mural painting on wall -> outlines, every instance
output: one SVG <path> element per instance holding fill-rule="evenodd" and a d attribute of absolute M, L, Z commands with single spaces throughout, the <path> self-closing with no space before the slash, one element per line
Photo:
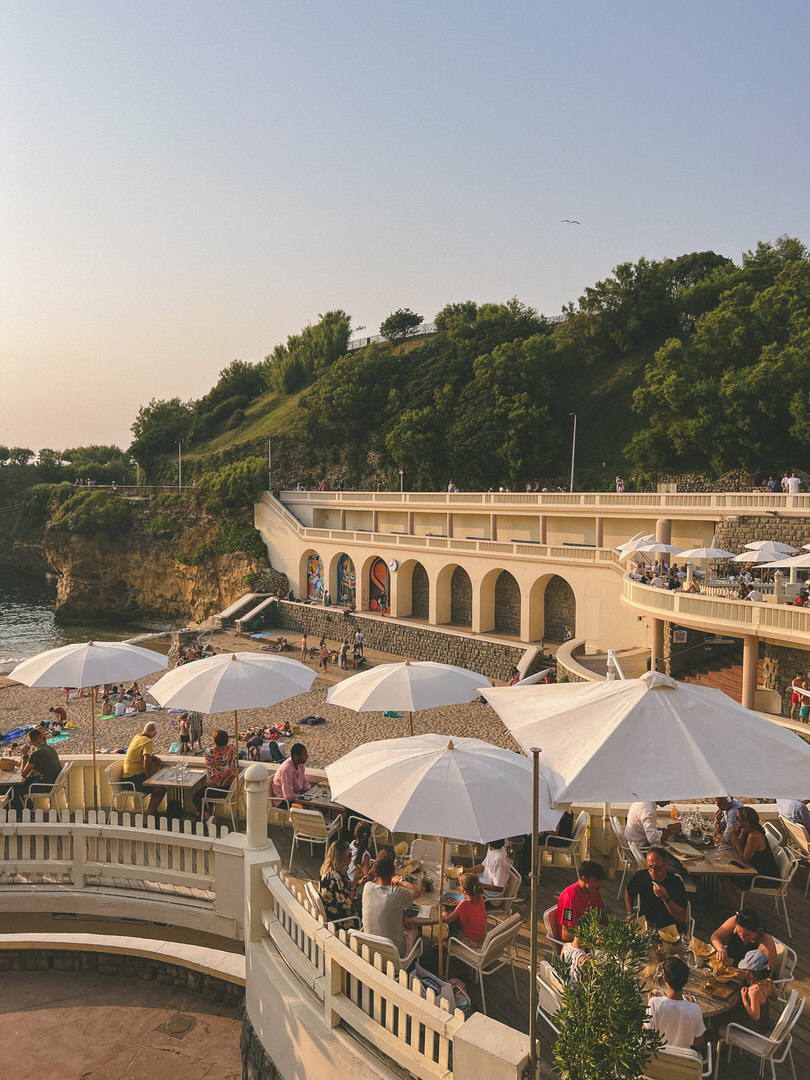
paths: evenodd
<path fill-rule="evenodd" d="M 378 557 L 373 560 L 369 572 L 369 593 L 371 610 L 380 612 L 384 614 L 388 609 L 390 598 L 390 581 L 388 568 L 384 560 Z"/>
<path fill-rule="evenodd" d="M 324 586 L 323 579 L 323 565 L 319 555 L 314 553 L 308 557 L 307 564 L 307 599 L 322 599 Z"/>
<path fill-rule="evenodd" d="M 353 561 L 347 554 L 342 554 L 338 560 L 337 569 L 337 604 L 345 605 L 352 601 L 356 602 L 356 576 Z"/>

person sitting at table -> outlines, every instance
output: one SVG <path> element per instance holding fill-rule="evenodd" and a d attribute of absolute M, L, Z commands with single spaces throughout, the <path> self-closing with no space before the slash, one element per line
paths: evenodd
<path fill-rule="evenodd" d="M 155 816 L 160 803 L 166 794 L 166 787 L 145 788 L 145 781 L 162 767 L 162 762 L 154 753 L 154 738 L 157 733 L 157 725 L 150 721 L 144 727 L 140 735 L 133 736 L 123 761 L 122 779 L 133 783 L 136 790 L 143 791 L 149 790 L 151 794 L 145 817 Z"/>
<path fill-rule="evenodd" d="M 372 862 L 370 854 L 371 830 L 371 823 L 367 821 L 359 821 L 355 827 L 354 838 L 350 845 L 350 859 L 347 874 L 352 887 L 356 889 L 366 881 L 372 872 Z"/>
<path fill-rule="evenodd" d="M 471 868 L 469 872 L 480 876 L 480 881 L 483 887 L 485 900 L 492 906 L 501 906 L 501 895 L 505 890 L 510 878 L 511 866 L 505 846 L 506 841 L 502 839 L 491 841 L 488 846 L 487 855 L 482 863 Z"/>
<path fill-rule="evenodd" d="M 39 728 L 33 728 L 28 733 L 28 743 L 23 745 L 21 749 L 22 762 L 21 766 L 22 784 L 16 785 L 9 808 L 17 811 L 18 815 L 23 812 L 23 796 L 27 795 L 33 785 L 44 784 L 52 785 L 58 777 L 62 767 L 56 750 L 48 745 L 45 737 Z"/>
<path fill-rule="evenodd" d="M 630 805 L 624 834 L 627 841 L 635 844 L 643 850 L 660 844 L 670 836 L 681 831 L 681 821 L 674 821 L 660 829 L 657 823 L 656 808 L 666 806 L 667 800 L 656 802 L 635 802 Z"/>
<path fill-rule="evenodd" d="M 652 992 L 648 1002 L 649 1028 L 661 1033 L 665 1046 L 701 1050 L 705 1043 L 705 1026 L 700 1006 L 693 1000 L 685 999 L 683 993 L 689 977 L 689 967 L 679 956 L 669 956 L 662 965 L 666 996 Z"/>
<path fill-rule="evenodd" d="M 192 800 L 197 809 L 198 813 L 202 813 L 202 803 L 206 793 L 216 797 L 225 797 L 230 790 L 237 775 L 237 756 L 234 747 L 229 744 L 229 733 L 221 729 L 214 732 L 212 745 L 205 750 L 204 757 L 206 764 L 206 778 L 205 785 L 193 793 Z M 208 821 L 213 814 L 213 810 L 207 807 L 204 820 Z"/>
<path fill-rule="evenodd" d="M 290 804 L 299 795 L 309 790 L 310 786 L 306 778 L 305 766 L 309 756 L 306 747 L 300 743 L 294 743 L 291 749 L 290 756 L 281 766 L 270 780 L 270 792 L 275 806 L 282 806 L 288 809 Z"/>
<path fill-rule="evenodd" d="M 351 857 L 349 845 L 346 841 L 338 840 L 330 844 L 320 870 L 319 881 L 319 894 L 325 909 L 327 921 L 333 921 L 359 915 L 359 904 L 352 894 L 352 888 L 347 872 Z"/>
<path fill-rule="evenodd" d="M 580 980 L 582 967 L 590 955 L 589 951 L 583 948 L 578 937 L 574 936 L 572 941 L 563 943 L 559 959 L 569 968 L 569 979 L 571 986 L 576 987 Z"/>
<path fill-rule="evenodd" d="M 483 887 L 477 875 L 471 872 L 467 872 L 460 875 L 458 883 L 464 897 L 452 911 L 443 913 L 443 921 L 446 926 L 458 925 L 458 931 L 453 935 L 464 943 L 474 948 L 478 948 L 486 935 L 486 912 Z"/>
<path fill-rule="evenodd" d="M 386 851 L 376 859 L 374 866 L 376 880 L 369 880 L 363 888 L 362 903 L 362 924 L 364 933 L 382 937 L 392 941 L 402 958 L 415 944 L 419 931 L 412 919 L 403 917 L 405 909 L 412 905 L 420 893 L 419 888 L 395 875 L 395 861 Z"/>
<path fill-rule="evenodd" d="M 731 831 L 731 843 L 739 858 L 754 867 L 758 874 L 747 876 L 722 876 L 720 880 L 730 906 L 736 908 L 739 901 L 738 890 L 747 892 L 758 875 L 770 878 L 778 879 L 780 875 L 774 856 L 756 810 L 748 806 L 743 806 L 738 812 L 736 825 Z M 764 882 L 765 887 L 774 887 L 774 882 L 769 886 Z"/>
<path fill-rule="evenodd" d="M 738 1022 L 756 1032 L 761 1033 L 769 1030 L 769 1002 L 778 998 L 777 988 L 772 980 L 772 969 L 764 952 L 759 949 L 752 949 L 739 961 L 738 969 L 747 973 L 747 984 L 742 988 L 740 1006 L 734 1015 L 729 1017 L 729 1022 Z"/>
<path fill-rule="evenodd" d="M 723 841 L 731 847 L 731 833 L 737 822 L 737 816 L 743 804 L 729 795 L 714 799 L 717 809 L 715 816 L 715 831 L 723 834 Z"/>
<path fill-rule="evenodd" d="M 625 891 L 625 905 L 628 917 L 632 917 L 635 902 L 638 897 L 640 914 L 646 918 L 649 928 L 660 929 L 675 924 L 681 932 L 686 926 L 686 907 L 687 903 L 685 886 L 680 876 L 670 870 L 668 853 L 662 847 L 652 847 L 646 854 L 646 869 L 640 869 L 630 878 Z"/>
<path fill-rule="evenodd" d="M 737 966 L 746 954 L 753 949 L 758 949 L 764 953 L 771 968 L 775 966 L 777 958 L 776 949 L 773 937 L 764 930 L 760 923 L 758 915 L 754 911 L 746 910 L 737 913 L 725 921 L 711 936 L 711 943 L 716 951 L 717 959 L 726 966 Z"/>
<path fill-rule="evenodd" d="M 789 821 L 804 828 L 810 841 L 810 811 L 805 800 L 781 799 L 777 799 L 776 804 L 779 815 Z"/>
<path fill-rule="evenodd" d="M 558 926 L 563 943 L 574 941 L 576 925 L 584 913 L 592 908 L 599 911 L 604 922 L 604 903 L 600 893 L 605 877 L 605 871 L 601 864 L 588 860 L 581 862 L 578 880 L 561 892 L 557 904 L 557 918 Z"/>

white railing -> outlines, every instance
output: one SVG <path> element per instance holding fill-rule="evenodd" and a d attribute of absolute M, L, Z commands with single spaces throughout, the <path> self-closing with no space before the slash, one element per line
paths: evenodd
<path fill-rule="evenodd" d="M 407 972 L 395 973 L 392 963 L 383 971 L 381 959 L 350 940 L 344 931 L 335 934 L 297 891 L 277 862 L 262 868 L 262 877 L 268 900 L 262 911 L 262 922 L 267 935 L 262 947 L 276 951 L 323 1012 L 324 1023 L 332 1029 L 336 1019 L 342 1027 L 376 1046 L 397 1064 L 423 1080 L 438 1080 L 452 1075 L 452 1049 L 454 1036 L 465 1022 L 461 1011 L 450 1012 L 444 1002 L 438 1003 L 432 991 L 424 991 L 417 982 L 412 990 Z"/>
<path fill-rule="evenodd" d="M 770 636 L 800 642 L 804 645 L 810 644 L 810 609 L 765 602 L 755 602 L 661 589 L 636 582 L 628 574 L 624 577 L 621 601 L 626 606 L 649 613 L 653 616 L 702 628 L 721 630 L 738 635 Z"/>

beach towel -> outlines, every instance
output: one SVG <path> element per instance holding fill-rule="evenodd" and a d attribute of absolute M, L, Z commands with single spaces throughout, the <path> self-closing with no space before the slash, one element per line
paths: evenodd
<path fill-rule="evenodd" d="M 391 711 L 384 711 L 383 716 L 387 718 L 403 718 L 405 714 Z"/>
<path fill-rule="evenodd" d="M 47 739 L 47 743 L 51 744 L 67 740 L 70 736 L 67 734 L 63 733 L 58 735 L 52 736 Z"/>
<path fill-rule="evenodd" d="M 263 631 L 265 632 L 255 633 L 250 635 L 251 639 L 260 639 L 268 637 L 272 637 L 276 636 L 274 631 Z"/>
<path fill-rule="evenodd" d="M 311 726 L 317 726 L 325 723 L 326 721 L 324 717 L 316 716 L 308 716 L 301 719 L 300 724 Z"/>
<path fill-rule="evenodd" d="M 113 720 L 119 718 L 114 714 L 100 714 L 97 719 L 104 720 Z"/>
<path fill-rule="evenodd" d="M 29 725 L 13 729 L 0 737 L 0 745 L 12 742 L 17 739 L 26 735 L 35 725 Z"/>

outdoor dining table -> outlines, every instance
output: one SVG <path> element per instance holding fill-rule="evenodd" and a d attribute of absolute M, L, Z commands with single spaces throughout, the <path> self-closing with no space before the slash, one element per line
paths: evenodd
<path fill-rule="evenodd" d="M 195 791 L 206 779 L 206 769 L 192 768 L 180 770 L 175 764 L 161 766 L 151 777 L 144 780 L 144 788 L 164 787 L 171 790 L 174 798 L 183 801 L 186 793 Z"/>
<path fill-rule="evenodd" d="M 663 846 L 682 863 L 683 867 L 692 876 L 711 876 L 754 875 L 758 872 L 753 866 L 744 862 L 734 849 L 724 845 L 720 846 L 700 844 L 692 844 L 684 838 L 679 840 L 665 842 Z"/>
<path fill-rule="evenodd" d="M 345 817 L 348 808 L 332 800 L 329 785 L 325 783 L 317 783 L 310 786 L 309 790 L 295 797 L 292 805 L 305 809 L 316 809 L 331 817 L 341 816 Z"/>
<path fill-rule="evenodd" d="M 705 1022 L 710 1022 L 728 1013 L 739 1004 L 741 997 L 741 979 L 737 977 L 726 980 L 717 980 L 711 970 L 708 966 L 698 969 L 690 967 L 689 978 L 683 992 L 690 995 L 700 1007 Z M 657 988 L 657 979 L 648 976 L 644 985 L 646 992 Z"/>
<path fill-rule="evenodd" d="M 21 765 L 17 765 L 13 770 L 0 772 L 0 787 L 21 785 L 24 781 L 21 771 Z"/>

